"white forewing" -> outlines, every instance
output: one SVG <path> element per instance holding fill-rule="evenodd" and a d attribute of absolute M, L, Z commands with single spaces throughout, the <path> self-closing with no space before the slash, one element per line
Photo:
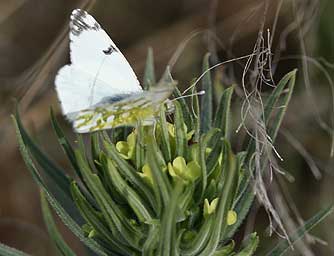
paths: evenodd
<path fill-rule="evenodd" d="M 55 83 L 58 96 L 61 102 L 63 113 L 71 119 L 71 114 L 91 107 L 100 102 L 103 98 L 121 94 L 129 94 L 142 91 L 136 76 L 128 62 L 107 34 L 95 20 L 95 19 L 84 11 L 76 9 L 72 12 L 70 26 L 70 35 L 71 65 L 67 65 L 62 68 L 57 75 Z"/>

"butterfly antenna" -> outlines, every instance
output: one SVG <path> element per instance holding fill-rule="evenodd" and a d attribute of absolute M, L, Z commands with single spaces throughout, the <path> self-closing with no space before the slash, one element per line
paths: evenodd
<path fill-rule="evenodd" d="M 206 73 L 222 65 L 234 62 L 239 60 L 246 59 L 250 57 L 255 56 L 255 53 L 251 53 L 253 54 L 250 54 L 243 56 L 231 59 L 226 61 L 220 62 L 214 65 L 206 70 L 196 79 L 194 83 L 191 84 L 188 88 L 183 91 L 182 95 L 186 93 L 194 87 L 195 87 L 200 80 L 204 77 Z"/>
<path fill-rule="evenodd" d="M 201 90 L 201 91 L 194 93 L 186 95 L 183 95 L 179 97 L 177 97 L 169 101 L 174 101 L 180 99 L 189 97 L 194 96 L 200 96 L 205 94 L 205 90 Z"/>

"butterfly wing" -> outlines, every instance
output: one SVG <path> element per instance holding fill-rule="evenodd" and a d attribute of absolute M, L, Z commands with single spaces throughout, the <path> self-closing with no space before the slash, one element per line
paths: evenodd
<path fill-rule="evenodd" d="M 135 94 L 115 103 L 105 103 L 93 107 L 93 108 L 81 111 L 77 114 L 73 124 L 75 131 L 81 133 L 85 133 L 104 129 L 108 129 L 126 125 L 129 126 L 136 126 L 140 121 L 144 125 L 149 125 L 153 123 L 159 111 L 161 106 L 168 98 L 174 90 L 174 84 L 165 84 L 164 86 L 156 87 L 150 90 Z"/>
<path fill-rule="evenodd" d="M 96 21 L 93 17 L 83 10 L 77 9 L 72 12 L 70 24 L 70 37 L 71 65 L 64 66 L 58 73 L 55 80 L 56 90 L 61 103 L 63 113 L 71 120 L 75 119 L 76 113 L 89 108 L 100 103 L 106 97 L 111 97 L 120 95 L 137 93 L 142 91 L 136 76 L 128 62 L 107 34 Z"/>

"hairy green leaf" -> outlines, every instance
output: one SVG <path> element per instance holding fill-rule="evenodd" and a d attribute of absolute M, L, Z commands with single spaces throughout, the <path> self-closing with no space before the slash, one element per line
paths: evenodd
<path fill-rule="evenodd" d="M 43 191 L 41 190 L 40 196 L 41 200 L 42 214 L 43 212 L 44 221 L 48 230 L 48 232 L 51 238 L 55 244 L 61 255 L 66 256 L 74 256 L 76 255 L 64 240 L 62 236 L 59 232 L 57 227 L 55 223 L 50 209 L 45 195 Z"/>
<path fill-rule="evenodd" d="M 227 137 L 229 133 L 230 113 L 230 108 L 232 95 L 234 90 L 233 86 L 230 87 L 224 90 L 222 95 L 216 112 L 213 126 L 221 129 L 223 136 L 223 137 Z"/>
<path fill-rule="evenodd" d="M 203 61 L 203 65 L 202 72 L 206 74 L 202 77 L 202 88 L 205 92 L 205 93 L 201 98 L 200 114 L 201 118 L 201 133 L 205 133 L 211 129 L 212 125 L 213 108 L 212 87 L 213 87 L 212 83 L 211 74 L 209 70 L 210 67 L 209 62 L 210 53 L 207 53 L 204 57 Z"/>
<path fill-rule="evenodd" d="M 55 210 L 57 214 L 68 228 L 88 247 L 99 255 L 103 256 L 107 256 L 109 252 L 106 248 L 102 247 L 102 246 L 92 239 L 86 237 L 83 231 L 78 224 L 67 212 L 61 205 L 53 195 L 48 189 L 40 175 L 31 158 L 28 149 L 25 144 L 21 132 L 22 126 L 18 123 L 14 116 L 13 118 L 16 130 L 17 139 L 19 143 L 21 153 L 24 161 L 34 180 L 44 192 L 47 199 L 51 205 Z"/>
<path fill-rule="evenodd" d="M 256 233 L 252 233 L 249 238 L 245 243 L 246 244 L 244 248 L 239 252 L 236 254 L 234 255 L 237 256 L 250 256 L 254 255 L 255 252 L 259 243 L 259 238 Z"/>
<path fill-rule="evenodd" d="M 186 132 L 184 126 L 184 122 L 181 106 L 179 103 L 180 102 L 175 102 L 175 114 L 174 119 L 175 125 L 175 129 L 176 149 L 176 156 L 174 157 L 181 156 L 185 157 L 187 141 L 186 136 Z"/>

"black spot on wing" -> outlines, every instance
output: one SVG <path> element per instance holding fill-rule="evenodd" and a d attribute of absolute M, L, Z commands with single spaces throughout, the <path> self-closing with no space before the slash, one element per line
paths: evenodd
<path fill-rule="evenodd" d="M 113 53 L 114 52 L 118 52 L 118 50 L 112 45 L 111 45 L 107 48 L 109 49 L 103 50 L 103 52 L 104 54 L 109 55 Z"/>
<path fill-rule="evenodd" d="M 98 30 L 100 29 L 100 25 L 96 22 L 94 18 L 87 13 L 86 11 L 79 9 L 74 9 L 71 15 L 70 27 L 70 31 L 73 35 L 78 36 L 84 31 L 87 30 Z"/>

